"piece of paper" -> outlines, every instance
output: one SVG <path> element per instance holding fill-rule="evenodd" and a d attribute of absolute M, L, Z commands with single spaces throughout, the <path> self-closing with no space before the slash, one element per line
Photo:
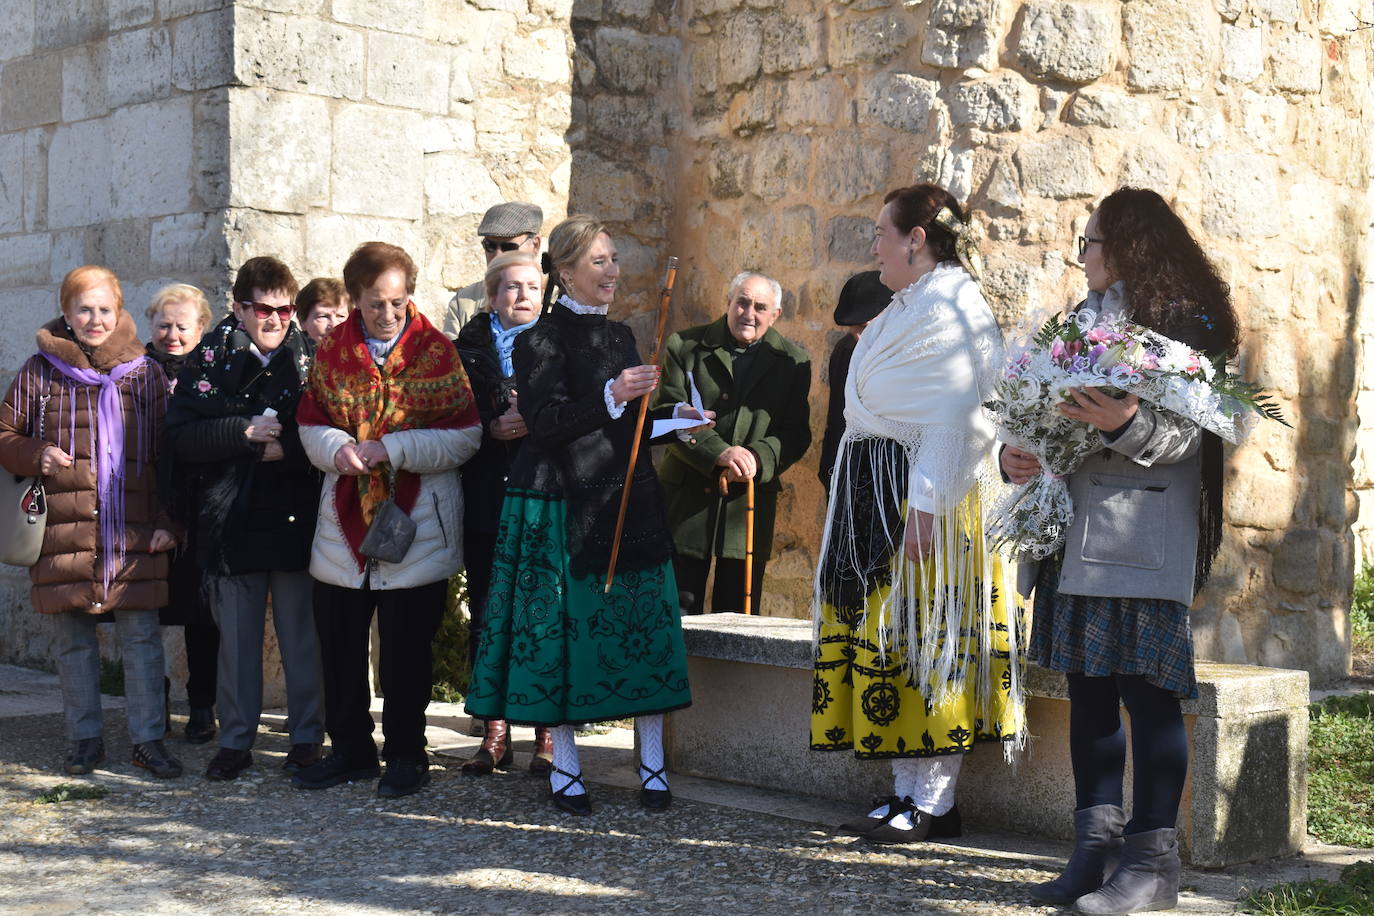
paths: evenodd
<path fill-rule="evenodd" d="M 695 417 L 688 418 L 672 418 L 652 421 L 651 438 L 657 438 L 677 430 L 697 427 L 703 425 L 705 421 Z M 696 386 L 693 374 L 690 370 L 687 374 L 689 386 L 689 394 L 691 406 L 701 414 L 704 410 L 701 396 Z"/>

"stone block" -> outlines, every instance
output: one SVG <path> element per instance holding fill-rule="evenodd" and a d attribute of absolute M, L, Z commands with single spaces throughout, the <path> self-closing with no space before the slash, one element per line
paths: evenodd
<path fill-rule="evenodd" d="M 107 42 L 99 42 L 64 51 L 62 57 L 62 120 L 70 122 L 103 116 L 109 109 L 107 90 Z"/>
<path fill-rule="evenodd" d="M 950 115 L 955 124 L 966 125 L 993 132 L 1023 130 L 1033 126 L 1036 108 L 1037 94 L 1033 86 L 1017 74 L 1007 73 L 986 79 L 960 82 L 955 88 L 950 104 Z"/>
<path fill-rule="evenodd" d="M 603 11 L 603 0 L 572 0 L 571 9 L 571 17 L 575 20 L 591 21 L 595 22 L 601 20 Z"/>
<path fill-rule="evenodd" d="M 419 266 L 424 269 L 424 245 L 416 223 L 412 221 L 340 214 L 320 211 L 305 216 L 305 235 L 309 244 L 304 256 L 301 276 L 340 276 L 347 258 L 358 245 L 368 240 L 379 240 L 400 246 L 415 258 Z"/>
<path fill-rule="evenodd" d="M 1221 73 L 1228 78 L 1245 83 L 1253 83 L 1264 71 L 1263 28 L 1232 25 L 1224 25 L 1221 30 L 1222 50 Z"/>
<path fill-rule="evenodd" d="M 49 267 L 51 252 L 51 236 L 47 233 L 0 237 L 0 287 L 15 287 L 45 284 L 49 281 Z"/>
<path fill-rule="evenodd" d="M 59 314 L 58 299 L 50 285 L 45 283 L 40 287 L 0 289 L 0 315 L 4 315 L 6 333 L 0 336 L 0 365 L 17 369 L 35 350 L 35 336 L 40 326 Z M 29 601 L 29 578 L 24 575 L 20 586 L 8 595 L 9 600 L 0 603 L 0 607 L 24 607 L 22 622 L 31 626 L 40 618 L 46 623 L 47 615 L 33 613 Z M 20 644 L 12 618 L 6 624 L 6 638 L 4 645 L 8 652 Z M 55 659 L 55 652 L 42 653 L 47 660 Z M 0 580 L 0 597 L 7 589 Z"/>
<path fill-rule="evenodd" d="M 1027 6 L 1017 47 L 1019 57 L 1029 72 L 1039 77 L 1077 83 L 1089 83 L 1101 77 L 1111 69 L 1118 40 L 1117 21 L 1110 7 L 1105 4 L 1038 0 Z"/>
<path fill-rule="evenodd" d="M 816 263 L 817 233 L 816 214 L 811 206 L 797 206 L 783 210 L 778 222 L 778 235 L 775 241 L 775 262 L 785 268 L 808 271 L 814 268 Z"/>
<path fill-rule="evenodd" d="M 346 144 L 352 147 L 344 156 L 375 156 L 377 171 L 386 158 L 377 148 L 418 159 L 422 154 L 397 127 L 403 116 L 396 112 L 391 122 L 359 136 L 352 133 L 351 107 L 342 108 L 332 122 L 327 102 L 320 98 L 265 89 L 248 88 L 233 90 L 233 104 L 229 106 L 229 135 L 234 138 L 235 152 L 229 160 L 229 206 L 280 212 L 301 212 L 314 206 L 330 206 L 331 152 Z M 384 199 L 382 175 L 374 174 L 359 175 L 350 170 L 340 173 L 335 162 L 335 181 L 343 196 L 372 194 L 373 189 Z M 387 173 L 395 176 L 404 167 L 398 162 Z M 420 171 L 417 161 L 411 175 L 418 185 Z M 339 194 L 332 201 L 338 210 Z"/>
<path fill-rule="evenodd" d="M 835 67 L 847 67 L 862 63 L 882 63 L 894 57 L 911 41 L 913 34 L 908 13 L 888 11 L 865 16 L 847 15 L 832 20 L 828 51 L 831 65 Z"/>
<path fill-rule="evenodd" d="M 706 172 L 707 181 L 713 198 L 717 200 L 729 200 L 742 197 L 748 184 L 753 162 L 752 156 L 744 154 L 730 145 L 720 144 L 712 149 L 707 159 Z"/>
<path fill-rule="evenodd" d="M 1150 120 L 1151 106 L 1147 99 L 1132 96 L 1113 90 L 1096 87 L 1085 87 L 1074 93 L 1064 116 L 1069 123 L 1085 126 L 1098 126 L 1112 128 L 1138 128 Z"/>
<path fill-rule="evenodd" d="M 297 16 L 306 16 L 329 19 L 328 7 L 332 0 L 235 0 L 238 6 L 249 7 L 267 12 L 281 13 Z"/>
<path fill-rule="evenodd" d="M 1322 86 L 1322 75 L 1325 59 L 1321 41 L 1319 36 L 1293 32 L 1277 38 L 1273 43 L 1270 58 L 1270 66 L 1274 85 L 1281 90 L 1299 93 L 1318 93 Z"/>
<path fill-rule="evenodd" d="M 877 124 L 910 133 L 920 133 L 927 129 L 932 107 L 937 104 L 936 100 L 940 87 L 938 82 L 905 73 L 884 73 L 873 77 L 866 88 L 863 104 L 858 109 L 858 123 L 870 125 Z"/>
<path fill-rule="evenodd" d="M 474 124 L 477 137 L 477 149 L 485 153 L 496 153 L 521 154 L 525 149 L 524 126 L 535 120 L 531 102 L 526 98 L 511 96 L 484 96 L 474 104 Z"/>
<path fill-rule="evenodd" d="M 117 109 L 110 116 L 111 177 L 113 192 L 113 214 L 120 217 L 157 216 L 181 212 L 190 207 L 192 198 L 193 122 L 193 99 L 183 97 Z"/>
<path fill-rule="evenodd" d="M 516 79 L 525 79 L 562 86 L 568 85 L 571 80 L 571 61 L 568 37 L 562 29 L 549 28 L 536 30 L 524 36 L 512 35 L 505 40 L 501 56 L 502 64 L 507 75 Z"/>
<path fill-rule="evenodd" d="M 493 180 L 487 168 L 479 158 L 461 152 L 425 156 L 424 172 L 425 211 L 427 215 L 460 216 L 484 213 L 486 209 L 502 200 L 501 190 Z"/>
<path fill-rule="evenodd" d="M 1099 192 L 1101 184 L 1090 148 L 1078 140 L 1068 137 L 1059 137 L 1036 143 L 1027 143 L 1018 149 L 1015 156 L 1026 190 L 1038 196 L 1060 200 L 1093 196 Z"/>
<path fill-rule="evenodd" d="M 868 135 L 853 133 L 837 133 L 818 149 L 817 162 L 812 192 L 817 197 L 840 205 L 851 204 L 887 190 L 892 176 L 892 158 L 888 145 Z"/>
<path fill-rule="evenodd" d="M 1126 49 L 1130 62 L 1127 72 L 1127 83 L 1134 89 L 1149 91 L 1193 89 L 1201 88 L 1210 74 L 1214 50 L 1219 44 L 1217 37 L 1218 22 L 1210 6 L 1184 0 L 1155 0 L 1151 3 L 1134 0 L 1124 6 L 1123 19 Z"/>
<path fill-rule="evenodd" d="M 63 86 L 63 57 L 59 52 L 7 62 L 0 71 L 0 126 L 7 131 L 60 122 L 62 117 Z"/>
<path fill-rule="evenodd" d="M 716 81 L 721 86 L 727 88 L 740 86 L 755 78 L 759 74 L 762 64 L 761 39 L 761 24 L 758 17 L 750 13 L 743 13 L 732 17 L 725 23 L 718 46 L 718 63 L 716 67 Z M 600 56 L 598 45 L 598 61 Z"/>
<path fill-rule="evenodd" d="M 233 4 L 233 0 L 160 0 L 161 14 L 164 21 L 216 10 L 229 7 Z"/>
<path fill-rule="evenodd" d="M 680 43 L 676 39 L 646 36 L 626 29 L 599 28 L 595 35 L 595 56 L 599 77 L 612 90 L 630 93 L 652 92 L 674 75 L 675 62 L 681 51 Z"/>
<path fill-rule="evenodd" d="M 1013 210 L 1020 209 L 1024 202 L 1019 171 L 1013 159 L 999 159 L 990 171 L 984 190 L 984 194 L 990 202 Z"/>
<path fill-rule="evenodd" d="M 825 76 L 808 79 L 798 79 L 787 82 L 784 86 L 780 116 L 786 126 L 836 125 L 840 123 L 847 123 L 853 118 L 845 111 L 849 106 L 848 93 L 836 77 Z"/>
<path fill-rule="evenodd" d="M 111 108 L 150 101 L 165 97 L 171 90 L 172 51 L 169 32 L 166 28 L 155 27 L 122 32 L 111 35 L 107 41 L 107 100 Z"/>
<path fill-rule="evenodd" d="M 762 33 L 762 71 L 768 74 L 784 74 L 815 68 L 824 65 L 825 55 L 822 42 L 822 20 L 816 16 L 795 16 L 779 14 L 772 14 L 764 17 Z"/>
<path fill-rule="evenodd" d="M 1321 566 L 1324 552 L 1320 533 L 1312 530 L 1289 530 L 1274 549 L 1271 570 L 1274 583 L 1281 588 L 1303 595 L 1312 594 L 1320 590 L 1322 586 Z"/>
<path fill-rule="evenodd" d="M 570 213 L 581 212 L 595 213 L 607 220 L 628 222 L 635 218 L 638 202 L 644 198 L 644 190 L 638 176 L 621 163 L 609 161 L 589 152 L 575 151 L 572 156 L 571 181 L 567 206 Z"/>
<path fill-rule="evenodd" d="M 60 126 L 54 131 L 49 149 L 47 190 L 48 206 L 48 224 L 53 228 L 83 226 L 104 221 L 111 217 L 111 156 L 108 119 L 96 119 Z"/>
<path fill-rule="evenodd" d="M 24 154 L 23 165 L 24 231 L 42 231 L 49 229 L 48 214 L 48 164 L 52 135 L 44 128 L 35 128 L 24 133 Z"/>
<path fill-rule="evenodd" d="M 996 66 L 1003 5 L 1002 0 L 935 0 L 931 5 L 922 48 L 922 62 L 945 69 L 964 69 L 975 67 L 990 70 Z"/>
<path fill-rule="evenodd" d="M 777 201 L 791 191 L 795 192 L 806 188 L 811 146 L 811 140 L 804 136 L 789 134 L 774 134 L 762 138 L 753 150 L 753 166 L 748 188 L 753 194 L 766 201 Z"/>
<path fill-rule="evenodd" d="M 420 145 L 422 118 L 415 113 L 358 105 L 340 107 L 333 120 L 333 208 L 339 212 L 419 220 L 423 215 L 423 174 L 424 158 Z"/>
<path fill-rule="evenodd" d="M 109 30 L 106 0 L 63 0 L 63 2 L 39 2 L 35 3 L 34 28 L 34 45 L 36 50 L 55 50 L 69 47 L 100 39 Z"/>
<path fill-rule="evenodd" d="M 1230 238 L 1272 238 L 1280 232 L 1281 221 L 1273 219 L 1273 202 L 1279 198 L 1277 178 L 1273 161 L 1255 153 L 1223 150 L 1209 154 L 1202 160 L 1203 225 L 1207 232 Z"/>
<path fill-rule="evenodd" d="M 84 233 L 84 262 L 105 265 L 122 278 L 147 274 L 149 258 L 149 221 L 145 219 L 119 219 L 88 227 Z"/>
<path fill-rule="evenodd" d="M 442 114 L 448 112 L 450 87 L 449 58 L 444 47 L 413 37 L 376 32 L 369 34 L 367 44 L 367 96 L 374 102 Z M 349 43 L 360 37 L 356 33 L 349 32 Z"/>
<path fill-rule="evenodd" d="M 1175 158 L 1171 151 L 1146 142 L 1127 148 L 1122 158 L 1118 174 L 1117 185 L 1153 189 L 1166 198 L 1172 197 L 1176 182 L 1173 176 L 1172 164 Z"/>
<path fill-rule="evenodd" d="M 72 268 L 88 263 L 86 252 L 86 230 L 79 229 L 52 233 L 52 242 L 49 273 L 49 282 L 58 284 Z"/>
<path fill-rule="evenodd" d="M 364 97 L 364 39 L 360 31 L 309 18 L 260 13 L 240 8 L 236 18 L 237 69 L 246 84 L 357 101 Z M 398 66 L 410 73 L 419 73 L 429 69 L 433 55 L 425 54 L 423 43 L 405 44 L 399 50 L 384 44 L 391 36 L 384 33 L 374 33 L 375 44 L 369 49 L 368 92 L 372 92 L 372 70 Z M 436 90 L 443 100 L 448 90 L 446 61 L 442 61 L 443 78 Z M 404 103 L 412 107 L 417 103 L 412 99 Z M 410 84 L 412 93 L 419 87 Z"/>
<path fill-rule="evenodd" d="M 229 185 L 230 114 L 228 101 L 229 89 L 218 89 L 197 93 L 194 98 L 193 165 L 193 180 L 196 195 L 202 206 L 214 208 L 228 207 L 230 194 Z"/>
<path fill-rule="evenodd" d="M 332 13 L 335 21 L 378 30 L 416 34 L 421 34 L 424 27 L 426 10 L 425 0 L 333 0 Z"/>
<path fill-rule="evenodd" d="M 625 19 L 641 21 L 647 19 L 653 10 L 653 0 L 607 0 L 606 11 L 610 14 Z"/>
<path fill-rule="evenodd" d="M 1254 0 L 1252 6 L 1256 14 L 1271 22 L 1282 23 L 1290 25 L 1296 25 L 1301 15 L 1301 0 Z"/>
<path fill-rule="evenodd" d="M 173 27 L 172 78 L 174 87 L 187 91 L 230 85 L 236 82 L 234 37 L 235 33 L 235 13 L 233 7 L 195 15 L 177 21 Z"/>
<path fill-rule="evenodd" d="M 247 260 L 257 256 L 272 256 L 281 260 L 291 268 L 303 285 L 307 273 L 301 269 L 304 264 L 304 217 L 295 214 L 271 213 L 250 209 L 233 209 L 225 212 L 224 235 L 227 245 L 227 260 L 232 272 Z"/>
<path fill-rule="evenodd" d="M 854 264 L 867 264 L 872 260 L 871 249 L 873 234 L 873 222 L 872 218 L 839 216 L 831 219 L 827 228 L 828 244 L 827 255 L 832 262 L 842 262 Z"/>
<path fill-rule="evenodd" d="M 1225 493 L 1226 503 L 1226 516 L 1231 525 L 1266 530 L 1281 530 L 1293 523 L 1299 495 L 1297 482 L 1294 474 L 1275 471 L 1266 464 L 1261 456 L 1238 462 L 1233 475 L 1228 479 Z"/>
<path fill-rule="evenodd" d="M 10 61 L 27 56 L 33 51 L 34 45 L 35 14 L 36 0 L 18 0 L 5 4 L 3 12 L 5 28 L 0 30 L 0 61 Z"/>
<path fill-rule="evenodd" d="M 634 148 L 662 143 L 664 135 L 663 114 L 661 107 L 648 104 L 644 98 L 607 95 L 598 95 L 589 100 L 588 128 L 596 135 L 627 147 Z"/>
<path fill-rule="evenodd" d="M 24 227 L 25 168 L 26 136 L 19 133 L 0 134 L 0 235 L 22 232 Z"/>
<path fill-rule="evenodd" d="M 1179 144 L 1197 151 L 1202 151 L 1210 148 L 1225 139 L 1227 127 L 1225 118 L 1220 110 L 1200 104 L 1189 103 L 1172 110 L 1172 128 L 1175 138 Z"/>
<path fill-rule="evenodd" d="M 156 0 L 106 0 L 109 30 L 114 31 L 146 24 L 154 18 L 156 11 Z"/>
<path fill-rule="evenodd" d="M 214 211 L 178 214 L 153 220 L 149 229 L 149 270 L 172 274 L 209 273 L 226 265 L 228 253 L 224 231 L 225 217 L 223 211 Z"/>

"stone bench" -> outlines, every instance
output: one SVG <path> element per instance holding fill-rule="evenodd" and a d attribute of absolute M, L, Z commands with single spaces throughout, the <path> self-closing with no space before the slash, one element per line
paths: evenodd
<path fill-rule="evenodd" d="M 886 761 L 858 761 L 848 752 L 813 752 L 807 747 L 812 688 L 811 624 L 805 621 L 725 613 L 683 619 L 694 705 L 670 716 L 668 754 L 674 772 L 854 803 L 856 809 L 891 791 L 891 771 Z M 1297 853 L 1306 842 L 1308 673 L 1250 666 L 1198 663 L 1199 698 L 1182 704 L 1192 755 L 1179 818 L 1180 841 L 1194 866 L 1215 867 Z M 964 762 L 957 801 L 965 820 L 986 827 L 1070 839 L 1074 795 L 1068 748 L 1069 707 L 1064 676 L 1031 665 L 1026 669 L 1027 713 L 1032 738 L 1013 771 L 997 745 L 982 745 Z M 1126 800 L 1130 799 L 1128 758 Z"/>

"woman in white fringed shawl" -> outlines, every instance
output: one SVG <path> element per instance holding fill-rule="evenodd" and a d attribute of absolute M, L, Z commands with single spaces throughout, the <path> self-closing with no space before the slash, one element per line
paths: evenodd
<path fill-rule="evenodd" d="M 1019 746 L 1025 732 L 1019 661 L 1021 617 L 1011 572 L 985 541 L 983 514 L 1001 480 L 993 462 L 994 429 L 981 410 L 1003 360 L 1002 333 L 976 282 L 977 259 L 961 208 L 948 191 L 928 184 L 892 190 L 876 222 L 873 250 L 884 286 L 900 291 L 859 340 L 845 385 L 846 431 L 837 456 L 813 601 L 817 635 L 810 744 L 813 750 L 851 751 L 859 758 L 892 761 L 894 794 L 845 828 L 875 842 L 902 842 L 959 835 L 962 827 L 953 795 L 962 759 L 980 741 Z"/>

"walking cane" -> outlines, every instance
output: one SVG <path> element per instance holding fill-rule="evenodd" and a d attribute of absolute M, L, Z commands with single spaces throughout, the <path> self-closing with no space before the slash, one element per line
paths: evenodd
<path fill-rule="evenodd" d="M 649 406 L 649 394 L 644 394 L 641 398 L 631 447 L 631 451 L 619 508 L 607 573 L 603 593 L 609 593 L 612 587 L 627 510 L 629 498 L 643 430 Z M 669 257 L 662 285 L 657 327 L 653 350 L 648 364 L 657 366 L 678 265 L 678 257 Z"/>
<path fill-rule="evenodd" d="M 751 476 L 746 482 L 746 514 L 744 580 L 744 590 L 742 612 L 747 615 L 752 614 L 752 581 L 755 489 L 754 480 Z M 723 468 L 718 477 L 719 494 L 724 498 L 728 493 L 729 484 L 726 479 L 726 473 Z"/>

